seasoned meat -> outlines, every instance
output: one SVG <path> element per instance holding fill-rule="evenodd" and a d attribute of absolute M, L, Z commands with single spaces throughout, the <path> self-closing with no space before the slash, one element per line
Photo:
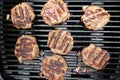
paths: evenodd
<path fill-rule="evenodd" d="M 34 20 L 35 16 L 35 15 L 32 8 L 31 7 L 27 2 L 23 2 L 23 3 L 17 5 L 11 9 L 11 18 L 13 23 L 16 28 L 23 28 L 21 29 L 31 28 L 32 26 L 32 21 Z"/>
<path fill-rule="evenodd" d="M 73 37 L 72 37 L 70 32 L 59 30 L 51 30 L 53 31 L 49 32 L 48 37 L 48 45 L 50 48 L 52 52 L 56 54 L 57 52 L 57 54 L 61 54 L 62 55 L 67 54 L 72 50 L 74 42 L 73 41 Z"/>
<path fill-rule="evenodd" d="M 52 55 L 54 56 L 46 56 L 42 61 L 42 72 L 46 79 L 51 80 L 63 80 L 63 77 L 67 71 L 67 64 L 65 60 L 62 56 L 56 55 Z"/>
<path fill-rule="evenodd" d="M 82 15 L 81 20 L 84 24 L 85 24 L 86 28 L 93 30 L 97 30 L 104 26 L 109 22 L 110 18 L 110 14 L 104 9 L 98 6 L 90 5 L 92 6 L 84 6 L 82 9 L 84 13 L 84 15 Z"/>
<path fill-rule="evenodd" d="M 106 65 L 110 58 L 110 54 L 105 50 L 101 49 L 101 48 L 94 45 L 95 44 L 90 44 L 89 46 L 83 49 L 81 53 L 82 53 L 82 56 L 83 62 L 87 65 L 99 70 L 99 69 L 103 69 Z"/>
<path fill-rule="evenodd" d="M 94 69 L 87 67 L 79 66 L 74 70 L 79 74 L 91 73 L 94 72 Z"/>
<path fill-rule="evenodd" d="M 36 40 L 36 38 L 32 36 L 28 35 L 22 35 L 22 36 L 18 38 L 15 46 L 15 54 L 19 61 L 25 60 L 36 59 L 34 58 L 38 57 L 39 53 L 40 53 L 39 50 Z"/>
<path fill-rule="evenodd" d="M 48 0 L 48 1 L 43 7 L 41 12 L 41 16 L 43 17 L 44 22 L 50 26 L 54 26 L 53 25 L 61 23 L 68 19 L 69 19 L 70 15 L 69 10 L 68 12 L 67 4 L 62 0 Z"/>

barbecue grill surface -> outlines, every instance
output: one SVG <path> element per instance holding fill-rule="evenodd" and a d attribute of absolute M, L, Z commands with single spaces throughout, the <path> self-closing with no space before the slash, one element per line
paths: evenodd
<path fill-rule="evenodd" d="M 0 54 L 0 61 L 2 65 L 1 67 L 1 71 L 2 75 L 5 79 L 5 80 L 9 80 L 7 78 L 14 80 L 14 79 L 19 80 L 37 80 L 44 79 L 44 77 L 40 77 L 39 74 L 41 71 L 41 60 L 45 57 L 43 56 L 52 55 L 52 53 L 49 48 L 47 44 L 48 34 L 51 30 L 58 29 L 66 30 L 70 32 L 71 32 L 72 35 L 74 39 L 74 47 L 71 53 L 64 56 L 62 56 L 66 59 L 68 66 L 68 71 L 64 77 L 65 80 L 78 80 L 82 79 L 83 80 L 87 79 L 92 80 L 92 79 L 99 80 L 113 80 L 117 79 L 120 74 L 120 0 L 64 0 L 68 3 L 68 7 L 71 14 L 70 20 L 67 20 L 67 21 L 55 26 L 56 27 L 50 27 L 46 24 L 44 22 L 40 14 L 41 10 L 43 6 L 46 2 L 48 0 L 2 0 L 0 3 Z M 81 51 L 84 47 L 88 46 L 91 43 L 93 43 L 109 52 L 111 56 L 111 58 L 105 69 L 91 73 L 86 74 L 86 73 L 81 74 L 77 74 L 74 70 L 76 67 L 80 65 L 85 66 L 81 60 L 82 59 L 77 57 L 77 51 Z M 82 8 L 82 6 L 88 5 L 92 5 L 91 4 L 97 5 L 102 7 L 106 9 L 111 15 L 111 19 L 107 25 L 103 28 L 99 30 L 95 31 L 91 31 L 86 29 L 83 24 L 80 20 L 81 15 L 83 15 Z M 29 3 L 32 7 L 33 8 L 36 15 L 36 17 L 33 23 L 33 27 L 30 29 L 22 30 L 24 29 L 18 29 L 14 27 L 11 21 L 7 21 L 6 19 L 6 15 L 10 13 L 10 9 L 19 3 L 25 1 Z M 15 45 L 17 38 L 24 34 L 29 34 L 35 36 L 37 39 L 38 44 L 41 51 L 41 55 L 36 59 L 27 61 L 24 61 L 21 65 L 15 56 L 14 53 Z"/>

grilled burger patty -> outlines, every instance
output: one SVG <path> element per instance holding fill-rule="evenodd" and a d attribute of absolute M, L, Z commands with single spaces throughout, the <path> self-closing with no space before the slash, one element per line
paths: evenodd
<path fill-rule="evenodd" d="M 104 9 L 98 6 L 90 5 L 92 6 L 84 6 L 82 9 L 84 13 L 84 15 L 82 15 L 81 20 L 84 24 L 85 24 L 86 28 L 93 30 L 97 30 L 104 26 L 109 22 L 110 18 L 110 14 Z"/>
<path fill-rule="evenodd" d="M 74 42 L 73 39 L 73 37 L 72 37 L 70 32 L 59 30 L 51 30 L 53 31 L 49 32 L 48 37 L 48 43 L 47 43 L 53 53 L 62 54 L 60 55 L 67 54 L 72 50 Z"/>
<path fill-rule="evenodd" d="M 43 17 L 44 22 L 50 26 L 54 26 L 52 25 L 58 24 L 65 21 L 65 20 L 69 19 L 70 15 L 70 14 L 68 10 L 67 5 L 63 0 L 48 0 L 48 1 L 43 7 L 41 12 L 41 16 Z"/>
<path fill-rule="evenodd" d="M 46 56 L 42 61 L 42 72 L 46 79 L 51 80 L 63 80 L 63 77 L 67 71 L 67 64 L 65 60 L 62 56 L 56 55 L 52 55 L 54 56 Z"/>
<path fill-rule="evenodd" d="M 23 28 L 21 29 L 31 28 L 32 26 L 32 21 L 34 20 L 35 16 L 35 15 L 32 8 L 31 7 L 27 2 L 23 2 L 23 3 L 17 5 L 11 9 L 11 18 L 13 23 L 16 28 Z"/>
<path fill-rule="evenodd" d="M 81 53 L 82 53 L 82 57 L 83 61 L 86 65 L 90 66 L 99 70 L 99 69 L 103 69 L 106 65 L 110 58 L 110 54 L 105 50 L 101 49 L 101 48 L 94 45 L 95 44 L 90 44 L 89 46 L 83 49 Z"/>
<path fill-rule="evenodd" d="M 18 38 L 16 43 L 15 50 L 15 54 L 19 61 L 26 60 L 35 59 L 37 56 L 38 58 L 39 52 L 40 54 L 39 50 L 36 40 L 36 38 L 32 36 L 28 35 L 22 35 L 22 36 Z"/>

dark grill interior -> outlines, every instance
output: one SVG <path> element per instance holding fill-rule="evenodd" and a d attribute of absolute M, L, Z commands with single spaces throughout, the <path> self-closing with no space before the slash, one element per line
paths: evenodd
<path fill-rule="evenodd" d="M 63 56 L 66 60 L 68 64 L 68 71 L 64 77 L 65 80 L 78 80 L 83 79 L 81 80 L 87 79 L 92 80 L 90 79 L 101 80 L 113 80 L 117 79 L 120 74 L 120 0 L 64 0 L 68 3 L 68 7 L 71 14 L 70 20 L 68 20 L 65 22 L 54 27 L 50 27 L 44 23 L 42 18 L 40 14 L 40 12 L 43 6 L 46 2 L 48 0 L 2 0 L 0 3 L 0 44 L 1 62 L 2 66 L 1 67 L 3 77 L 9 76 L 9 78 L 20 80 L 33 80 L 44 79 L 44 77 L 39 77 L 39 72 L 41 71 L 40 66 L 41 68 L 41 60 L 42 60 L 44 56 L 48 55 L 52 55 L 52 54 L 49 48 L 48 49 L 47 40 L 49 31 L 56 29 L 59 29 L 66 30 L 70 31 L 74 39 L 74 47 L 71 53 L 67 55 Z M 77 55 L 77 51 L 81 51 L 83 47 L 87 46 L 91 43 L 93 43 L 108 51 L 110 53 L 111 57 L 110 61 L 109 62 L 105 69 L 99 71 L 95 71 L 94 73 L 83 74 L 79 74 L 79 75 L 75 72 L 74 71 L 75 67 L 79 66 L 80 65 L 84 66 L 84 65 L 80 58 L 78 59 Z M 83 14 L 82 10 L 82 6 L 86 5 L 90 5 L 92 4 L 97 5 L 102 7 L 106 9 L 111 15 L 111 19 L 107 25 L 103 28 L 99 30 L 95 31 L 86 30 L 83 24 L 80 20 L 81 15 Z M 6 19 L 6 15 L 10 13 L 10 9 L 19 3 L 25 1 L 27 1 L 33 8 L 36 15 L 36 17 L 34 21 L 33 26 L 31 29 L 21 30 L 23 29 L 17 29 L 13 26 L 11 21 L 7 21 Z M 39 46 L 41 51 L 41 55 L 36 59 L 35 60 L 25 61 L 21 64 L 20 64 L 14 54 L 14 50 L 16 41 L 19 36 L 23 35 L 24 34 L 30 34 L 36 37 Z"/>

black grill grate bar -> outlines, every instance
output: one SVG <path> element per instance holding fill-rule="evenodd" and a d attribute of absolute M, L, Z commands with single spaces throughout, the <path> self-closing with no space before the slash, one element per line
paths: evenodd
<path fill-rule="evenodd" d="M 101 48 L 105 48 L 112 49 L 119 49 L 120 47 L 112 46 L 101 46 Z M 41 47 L 48 47 L 47 43 L 46 45 L 41 44 Z M 85 46 L 79 46 L 78 45 L 74 46 L 76 48 L 83 47 Z M 13 47 L 13 44 L 9 44 L 9 47 Z M 97 44 L 99 42 L 97 41 L 96 41 Z M 7 45 L 6 43 L 5 47 Z M 95 43 L 95 41 L 93 42 Z M 90 41 L 89 42 L 90 44 Z"/>
<path fill-rule="evenodd" d="M 13 57 L 14 56 L 15 57 L 15 55 L 14 54 L 8 54 L 6 53 L 6 55 L 2 55 L 4 57 L 4 56 L 9 57 L 10 56 L 10 57 Z M 113 54 L 116 55 L 116 54 L 119 54 L 119 52 L 118 51 L 111 52 L 109 51 L 110 54 Z M 4 51 L 6 51 L 12 53 L 13 52 L 13 49 L 8 49 Z M 79 48 L 84 48 L 85 46 Z M 73 55 L 69 55 L 69 56 L 73 56 Z M 79 52 L 77 52 L 75 54 Z M 1 54 L 3 54 L 2 52 Z M 4 50 L 4 49 L 3 50 Z"/>
<path fill-rule="evenodd" d="M 35 69 L 30 71 L 30 69 L 27 70 L 29 71 L 25 70 L 6 70 L 4 71 L 11 72 L 19 72 L 22 73 L 20 72 L 27 73 L 32 72 L 39 73 L 41 71 L 34 71 L 37 70 L 41 70 L 37 68 Z"/>
<path fill-rule="evenodd" d="M 15 62 L 11 61 L 13 62 L 8 61 L 10 62 L 6 61 L 8 62 L 2 62 L 6 65 L 4 65 L 4 68 L 9 70 L 9 68 L 11 67 L 15 67 L 20 69 L 23 68 L 30 68 L 28 69 L 32 68 L 30 69 L 35 68 L 36 71 L 37 69 L 40 70 L 40 65 L 42 65 L 38 63 L 32 64 L 26 64 L 22 65 L 22 64 L 18 66 L 18 65 L 13 64 L 9 65 L 7 65 L 4 63 L 20 63 L 18 62 L 13 61 Z M 73 66 L 72 64 L 77 64 L 75 63 L 68 63 L 71 64 L 67 66 L 70 67 L 67 69 L 75 69 L 76 65 Z M 117 68 L 113 67 L 107 67 L 103 70 L 110 69 L 112 69 L 118 71 L 116 70 L 120 70 L 120 67 Z M 120 64 L 118 63 L 110 62 L 112 63 L 108 63 L 108 65 L 115 66 Z M 113 60 L 119 60 L 117 59 L 110 59 Z M 10 69 L 10 70 L 14 70 L 15 69 Z M 71 72 L 70 70 L 68 73 Z M 86 66 L 86 65 L 85 64 L 85 66 Z M 32 69 L 32 71 L 33 71 L 33 70 Z"/>
<path fill-rule="evenodd" d="M 19 65 L 13 64 L 10 65 L 8 64 L 9 65 L 5 64 L 4 67 L 17 67 L 21 68 L 27 66 L 27 67 L 33 67 L 40 68 L 41 64 L 39 61 L 39 63 L 34 61 L 35 64 L 33 65 L 34 64 L 30 64 L 30 66 L 29 66 L 26 64 L 27 65 L 22 64 L 18 66 Z M 107 63 L 110 65 L 119 65 L 119 63 L 111 62 Z M 4 61 L 5 63 L 8 62 L 17 62 L 20 63 L 16 60 L 11 60 L 13 61 L 7 60 L 9 61 Z M 113 69 L 111 68 L 104 68 L 107 69 Z M 72 66 L 69 68 L 74 68 Z M 75 61 L 74 63 L 76 63 Z M 118 69 L 120 69 L 119 67 Z"/>
<path fill-rule="evenodd" d="M 72 12 L 77 11 L 82 12 L 81 8 L 84 6 L 87 6 L 85 5 L 68 5 L 68 8 L 70 8 L 69 11 Z M 115 7 L 119 8 L 120 6 L 120 5 L 115 6 L 117 5 L 103 5 L 100 7 L 106 8 L 107 11 L 109 12 L 113 11 L 114 12 L 119 12 L 119 10 L 117 11 L 109 9 L 110 8 L 117 8 Z M 30 5 L 33 7 L 41 8 L 44 4 L 42 5 Z M 76 10 L 72 10 L 70 9 L 75 7 L 76 9 L 76 7 L 79 8 L 81 9 Z M 10 9 L 4 9 L 6 10 L 2 9 L 3 12 L 10 11 Z M 33 11 L 38 12 L 38 11 L 41 12 L 41 9 L 36 9 Z M 4 5 L 3 7 L 8 8 L 6 7 L 11 7 L 12 9 L 13 5 L 12 7 L 8 5 L 9 6 Z M 109 10 L 107 10 L 107 9 L 108 9 Z M 38 14 L 37 13 L 37 15 L 38 15 Z"/>
<path fill-rule="evenodd" d="M 117 44 L 120 43 L 120 42 L 117 41 L 114 41 L 114 42 L 113 41 L 104 41 L 99 39 L 99 43 L 110 43 L 110 44 Z M 76 40 L 76 41 L 74 41 L 74 43 L 90 43 L 90 42 L 93 43 L 93 42 L 97 42 L 97 41 L 90 41 L 88 40 L 88 41 L 86 40 L 86 41 L 80 41 L 80 40 Z M 80 37 L 80 38 L 96 38 L 96 36 L 92 36 L 92 37 L 86 37 L 84 36 L 84 37 Z M 41 42 L 47 42 L 47 40 L 46 39 L 44 40 L 43 38 L 42 40 L 37 40 Z M 11 46 L 14 45 L 14 44 L 11 43 L 11 44 L 6 44 L 6 46 Z M 15 42 L 16 40 L 11 39 L 10 42 Z M 113 40 L 114 38 L 112 38 Z M 101 38 L 101 37 L 98 37 Z M 115 38 L 116 39 L 116 37 Z M 6 42 L 7 43 L 7 41 Z M 75 37 L 74 37 L 75 38 Z M 79 38 L 79 37 L 78 37 Z M 118 37 L 117 37 L 118 38 Z M 8 42 L 9 43 L 9 42 Z"/>
<path fill-rule="evenodd" d="M 18 75 L 20 76 L 16 75 L 10 75 L 13 77 L 17 79 L 19 78 L 23 79 L 21 78 L 41 78 L 38 76 L 26 75 Z"/>
<path fill-rule="evenodd" d="M 97 74 L 102 76 L 103 75 L 107 76 L 111 75 L 115 76 L 114 75 L 116 76 L 120 74 L 115 73 L 114 74 L 112 73 L 108 73 L 98 72 L 94 72 Z"/>
<path fill-rule="evenodd" d="M 44 26 L 44 23 L 40 23 L 42 24 L 40 25 L 37 23 L 33 25 L 33 27 L 35 30 L 30 29 L 29 31 L 36 31 L 34 32 L 38 31 L 42 31 L 43 30 L 38 30 L 36 29 L 40 29 L 41 25 L 42 27 L 45 31 L 51 31 L 49 30 L 45 30 L 45 28 L 53 30 L 51 29 L 53 28 L 54 30 L 54 27 L 50 28 L 52 27 L 47 27 L 49 26 L 45 24 Z M 78 25 L 81 24 L 81 21 L 80 23 L 79 22 L 79 20 L 76 20 L 77 23 L 78 21 L 79 24 L 75 24 L 76 25 L 71 25 L 69 24 L 70 22 L 67 24 L 69 25 L 62 25 L 61 27 L 66 28 L 74 28 L 72 27 L 78 28 L 86 28 L 84 26 Z M 113 20 L 111 24 L 110 22 L 109 24 L 111 25 L 107 26 L 103 27 L 103 29 L 108 28 L 112 28 L 117 29 L 115 28 L 120 28 L 120 27 L 116 25 L 118 24 L 119 24 L 120 21 L 116 22 L 114 21 Z M 14 28 L 13 25 L 14 24 L 8 24 L 10 25 L 4 24 L 2 25 L 5 26 L 9 26 L 5 28 L 7 29 L 3 30 L 6 31 Z M 84 31 L 86 30 L 80 29 L 79 29 L 79 33 L 80 31 Z M 88 32 L 98 32 L 96 31 L 85 31 Z M 56 25 L 57 28 L 59 28 L 60 26 L 61 25 Z M 15 30 L 11 30 L 14 31 L 20 31 L 16 29 L 13 29 Z M 114 26 L 110 26 L 112 25 L 112 23 L 114 24 L 116 24 Z M 102 31 L 105 32 L 107 31 Z M 75 23 L 75 20 L 74 23 L 73 24 Z M 100 31 L 99 29 L 98 31 Z M 78 32 L 77 30 L 76 32 Z M 72 23 L 72 22 L 71 21 L 71 23 Z M 63 28 L 63 30 L 64 30 L 64 29 Z M 75 29 L 73 29 L 73 30 L 74 30 Z"/>
<path fill-rule="evenodd" d="M 6 57 L 15 57 L 15 55 L 13 54 L 7 54 L 6 52 Z M 108 52 L 111 54 L 119 54 L 119 52 Z M 11 60 L 12 59 L 8 60 L 7 58 L 7 61 L 15 61 L 13 59 Z M 16 60 L 15 58 L 16 62 L 19 62 Z M 116 59 L 115 56 L 114 59 Z M 11 50 L 6 50 L 9 51 Z M 71 56 L 73 55 L 68 55 Z M 77 57 L 72 57 L 75 58 Z M 81 48 L 83 48 L 82 46 Z M 4 55 L 2 56 L 4 57 Z M 81 49 L 80 48 L 80 50 L 81 50 Z M 12 49 L 12 51 L 13 51 L 13 50 Z M 77 55 L 77 52 L 76 53 Z M 38 56 L 38 58 L 39 58 L 39 57 Z M 3 58 L 3 59 L 4 59 L 5 58 Z M 6 61 L 6 58 L 5 59 Z M 112 58 L 111 57 L 111 59 L 112 59 Z M 119 58 L 118 57 L 118 59 L 119 59 Z"/>
<path fill-rule="evenodd" d="M 24 65 L 18 65 L 20 66 L 13 64 L 15 65 L 3 65 L 6 67 L 14 67 L 12 66 L 16 67 L 23 68 L 27 65 L 22 64 Z M 40 65 L 42 64 L 37 65 L 39 64 L 36 64 L 36 66 L 32 65 L 26 67 L 36 68 L 40 68 L 41 67 L 38 65 Z M 34 71 L 33 70 L 33 72 L 34 72 Z"/>
<path fill-rule="evenodd" d="M 88 31 L 84 30 L 80 29 L 82 30 L 76 30 L 72 29 L 74 30 L 67 30 L 74 33 L 79 33 L 77 32 L 81 33 L 85 32 L 85 33 L 89 32 L 89 33 L 93 32 L 96 33 L 100 32 L 98 33 L 114 33 L 112 34 L 116 33 L 120 33 L 120 31 L 119 30 L 113 31 L 105 31 L 101 30 L 95 31 L 86 30 Z M 52 30 L 44 30 L 44 31 L 41 29 L 39 30 L 29 30 L 32 31 L 38 32 L 36 31 L 42 32 L 48 32 Z M 67 27 L 69 25 L 64 25 Z M 38 34 L 35 35 L 40 36 Z M 13 29 L 13 31 L 14 31 L 14 30 Z M 10 35 L 10 34 L 9 33 L 9 35 Z M 15 34 L 14 33 L 14 35 L 15 35 Z M 42 34 L 41 33 L 41 35 L 42 35 Z"/>
<path fill-rule="evenodd" d="M 120 37 L 116 35 L 117 36 L 104 36 L 98 35 L 100 36 L 96 35 L 92 35 L 88 36 L 89 35 L 84 34 L 84 37 L 83 34 L 79 35 L 72 34 L 73 37 L 76 38 L 82 38 L 80 37 L 85 38 L 93 38 L 91 37 L 98 38 L 114 38 L 112 39 L 117 38 L 119 39 Z M 39 35 L 37 34 L 34 36 L 39 37 L 48 37 L 47 33 L 46 35 Z M 7 36 L 16 37 L 16 35 L 14 34 L 12 34 Z M 14 41 L 14 39 L 10 39 L 10 41 Z M 5 38 L 8 39 L 10 38 Z M 37 40 L 40 41 L 42 40 Z M 97 34 L 97 33 L 96 32 L 96 34 Z M 47 40 L 46 39 L 46 41 L 47 41 Z M 76 39 L 76 41 L 77 41 L 77 40 Z M 106 41 L 105 40 L 105 42 L 106 42 Z M 113 41 L 113 43 L 114 43 L 114 42 Z"/>

